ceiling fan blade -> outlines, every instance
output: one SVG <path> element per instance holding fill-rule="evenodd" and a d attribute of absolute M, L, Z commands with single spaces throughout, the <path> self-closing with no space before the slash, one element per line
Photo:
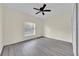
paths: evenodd
<path fill-rule="evenodd" d="M 44 10 L 42 11 L 50 12 L 52 10 Z"/>
<path fill-rule="evenodd" d="M 46 15 L 44 14 L 46 13 L 42 12 L 43 15 Z"/>
<path fill-rule="evenodd" d="M 39 12 L 35 13 L 37 14 L 41 12 L 40 10 Z"/>
<path fill-rule="evenodd" d="M 32 9 L 39 10 L 41 9 L 35 8 Z"/>
<path fill-rule="evenodd" d="M 46 6 L 46 5 L 45 3 L 42 8 L 43 10 Z"/>

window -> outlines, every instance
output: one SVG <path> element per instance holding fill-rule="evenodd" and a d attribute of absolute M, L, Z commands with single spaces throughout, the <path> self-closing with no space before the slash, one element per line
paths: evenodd
<path fill-rule="evenodd" d="M 35 34 L 35 23 L 25 22 L 24 23 L 24 36 L 36 35 Z"/>

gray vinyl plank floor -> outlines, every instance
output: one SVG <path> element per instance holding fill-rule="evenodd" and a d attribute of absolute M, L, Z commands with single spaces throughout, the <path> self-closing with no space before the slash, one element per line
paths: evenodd
<path fill-rule="evenodd" d="M 39 39 L 35 39 L 28 41 L 26 41 L 15 44 L 9 45 L 4 47 L 2 54 L 2 56 L 73 56 L 73 48 L 71 43 L 66 42 L 58 40 L 46 38 L 37 38 Z"/>

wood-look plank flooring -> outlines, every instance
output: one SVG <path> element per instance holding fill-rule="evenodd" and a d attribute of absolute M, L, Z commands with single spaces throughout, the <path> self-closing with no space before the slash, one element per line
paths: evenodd
<path fill-rule="evenodd" d="M 73 48 L 71 43 L 66 42 L 58 40 L 46 38 L 38 38 L 40 39 L 35 39 L 28 41 L 21 42 L 16 44 L 9 45 L 4 47 L 2 54 L 2 56 L 73 56 Z"/>

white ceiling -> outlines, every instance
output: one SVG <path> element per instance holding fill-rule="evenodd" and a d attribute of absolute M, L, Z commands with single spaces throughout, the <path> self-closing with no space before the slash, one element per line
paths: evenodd
<path fill-rule="evenodd" d="M 47 5 L 45 9 L 50 9 L 52 11 L 50 12 L 45 12 L 45 15 L 44 16 L 40 13 L 36 15 L 35 13 L 38 11 L 33 9 L 34 8 L 39 8 L 43 6 L 43 4 L 39 3 L 40 4 L 36 3 L 8 3 L 10 4 L 6 3 L 8 4 L 3 4 L 8 8 L 9 8 L 20 11 L 24 13 L 38 17 L 43 18 L 45 18 L 49 16 L 61 15 L 63 13 L 67 10 L 68 11 L 67 9 L 70 9 L 71 8 L 72 10 L 73 4 L 69 3 L 47 3 Z"/>

